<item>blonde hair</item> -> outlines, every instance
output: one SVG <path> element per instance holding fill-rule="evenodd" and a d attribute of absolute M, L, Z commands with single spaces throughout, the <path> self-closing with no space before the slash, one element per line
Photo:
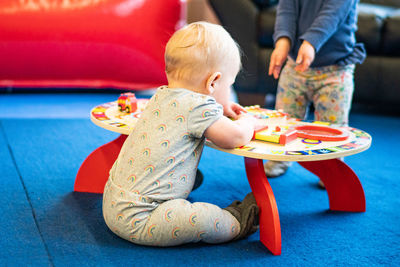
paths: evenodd
<path fill-rule="evenodd" d="M 201 78 L 201 75 L 205 75 L 210 74 L 216 71 L 222 71 L 227 67 L 231 67 L 235 63 L 239 71 L 241 66 L 240 53 L 239 47 L 226 30 L 222 26 L 206 22 L 195 22 L 186 26 L 174 33 L 166 45 L 165 56 L 166 73 L 168 77 L 178 80 L 189 80 Z"/>

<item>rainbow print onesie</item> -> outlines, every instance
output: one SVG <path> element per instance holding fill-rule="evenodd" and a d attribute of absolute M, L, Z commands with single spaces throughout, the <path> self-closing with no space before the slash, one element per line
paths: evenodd
<path fill-rule="evenodd" d="M 155 246 L 172 246 L 192 242 L 222 243 L 230 240 L 237 236 L 240 230 L 240 224 L 230 213 L 212 204 L 199 202 L 191 203 L 186 200 L 193 186 L 197 168 L 205 141 L 204 132 L 209 126 L 223 115 L 222 106 L 217 103 L 214 98 L 184 89 L 171 89 L 165 86 L 159 88 L 151 99 L 132 132 L 126 140 L 116 161 L 110 171 L 110 175 L 105 187 L 103 197 L 103 216 L 108 227 L 117 235 L 136 244 Z"/>

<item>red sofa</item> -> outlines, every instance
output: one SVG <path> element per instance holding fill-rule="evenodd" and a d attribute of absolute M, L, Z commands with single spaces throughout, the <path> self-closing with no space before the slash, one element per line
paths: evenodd
<path fill-rule="evenodd" d="M 129 89 L 139 90 L 166 84 L 164 69 L 164 47 L 171 34 L 185 23 L 184 0 L 24 0 L 2 0 L 0 6 L 0 87 L 83 87 Z"/>

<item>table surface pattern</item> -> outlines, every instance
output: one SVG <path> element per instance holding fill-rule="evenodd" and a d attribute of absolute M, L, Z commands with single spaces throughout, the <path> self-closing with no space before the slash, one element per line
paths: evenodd
<path fill-rule="evenodd" d="M 350 127 L 339 127 L 340 130 L 348 131 L 349 137 L 343 141 L 324 141 L 301 138 L 297 138 L 288 144 L 282 145 L 269 142 L 254 140 L 244 146 L 233 149 L 224 149 L 220 148 L 208 141 L 205 143 L 209 146 L 222 151 L 242 156 L 261 159 L 288 161 L 307 161 L 324 160 L 352 155 L 363 151 L 369 148 L 372 138 L 369 134 L 362 130 Z M 133 113 L 120 112 L 116 101 L 102 104 L 95 107 L 91 110 L 91 119 L 94 124 L 111 131 L 126 135 L 129 135 L 145 107 L 148 99 L 138 99 L 138 110 Z M 294 125 L 313 124 L 312 122 L 307 122 L 292 120 L 288 119 L 289 123 Z"/>

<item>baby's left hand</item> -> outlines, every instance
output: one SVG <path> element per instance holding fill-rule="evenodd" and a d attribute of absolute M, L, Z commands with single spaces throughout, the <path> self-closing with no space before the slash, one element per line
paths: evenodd
<path fill-rule="evenodd" d="M 298 71 L 302 72 L 308 69 L 315 57 L 315 51 L 314 47 L 307 41 L 305 39 L 299 49 L 296 61 L 297 65 L 298 64 L 295 68 L 296 71 Z"/>
<path fill-rule="evenodd" d="M 246 112 L 244 108 L 240 105 L 236 103 L 232 102 L 229 102 L 228 104 L 224 106 L 224 115 L 227 117 L 231 118 L 235 120 L 238 119 L 239 115 L 244 112 Z"/>

